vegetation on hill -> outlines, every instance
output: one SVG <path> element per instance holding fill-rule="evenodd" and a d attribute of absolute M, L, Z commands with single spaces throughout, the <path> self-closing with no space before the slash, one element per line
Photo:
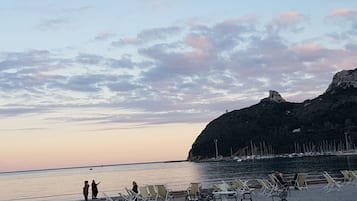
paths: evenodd
<path fill-rule="evenodd" d="M 219 155 L 226 156 L 237 155 L 257 155 L 291 153 L 313 151 L 332 151 L 356 148 L 357 136 L 357 88 L 353 85 L 349 84 L 341 86 L 335 85 L 323 94 L 312 100 L 307 100 L 301 103 L 294 103 L 283 101 L 276 101 L 272 99 L 266 98 L 256 105 L 226 113 L 210 122 L 197 138 L 193 144 L 188 156 L 188 160 L 200 160 L 215 157 L 215 145 L 214 140 L 216 139 L 219 152 Z M 357 69 L 350 71 L 357 75 Z"/>

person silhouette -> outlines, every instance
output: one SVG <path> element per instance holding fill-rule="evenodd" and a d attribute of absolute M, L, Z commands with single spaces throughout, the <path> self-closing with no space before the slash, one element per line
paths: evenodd
<path fill-rule="evenodd" d="M 133 187 L 132 185 L 132 191 L 136 193 L 138 193 L 138 186 L 136 182 L 134 180 L 132 183 Z"/>
<path fill-rule="evenodd" d="M 88 197 L 89 185 L 87 179 L 85 182 L 84 180 L 83 194 L 85 201 L 88 201 Z"/>
<path fill-rule="evenodd" d="M 92 199 L 97 199 L 98 189 L 97 185 L 101 183 L 100 182 L 96 183 L 95 180 L 92 180 L 91 186 L 92 192 Z"/>
<path fill-rule="evenodd" d="M 132 183 L 133 187 L 132 185 L 132 191 L 136 193 L 137 195 L 138 193 L 138 186 L 136 182 L 134 180 Z M 139 200 L 136 198 L 135 198 L 135 201 Z"/>

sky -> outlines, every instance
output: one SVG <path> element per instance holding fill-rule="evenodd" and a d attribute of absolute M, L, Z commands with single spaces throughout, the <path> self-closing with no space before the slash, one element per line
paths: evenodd
<path fill-rule="evenodd" d="M 336 72 L 357 68 L 357 0 L 273 0 L 269 1 L 253 0 L 133 0 L 129 1 L 119 0 L 63 0 L 59 1 L 41 0 L 0 0 L 0 168 L 0 172 L 52 168 L 161 161 L 186 159 L 189 149 L 196 138 L 209 122 L 228 111 L 244 108 L 257 103 L 268 95 L 268 90 L 276 90 L 289 102 L 299 102 L 316 97 L 325 91 Z"/>

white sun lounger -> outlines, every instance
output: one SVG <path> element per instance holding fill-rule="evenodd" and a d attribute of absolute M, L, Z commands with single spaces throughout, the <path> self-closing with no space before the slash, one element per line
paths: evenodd
<path fill-rule="evenodd" d="M 335 190 L 340 191 L 342 186 L 342 185 L 337 182 L 325 171 L 323 174 L 323 175 L 327 181 L 327 185 L 323 188 L 327 191 L 325 192 L 331 192 L 329 191 Z"/>
<path fill-rule="evenodd" d="M 189 187 L 187 189 L 186 200 L 191 201 L 197 201 L 201 199 L 201 183 L 190 183 Z"/>

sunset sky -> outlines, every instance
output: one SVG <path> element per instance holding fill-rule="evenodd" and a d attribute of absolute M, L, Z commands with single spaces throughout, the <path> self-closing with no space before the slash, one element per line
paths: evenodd
<path fill-rule="evenodd" d="M 327 89 L 334 73 L 346 69 L 357 68 L 357 1 L 351 0 L 201 0 L 113 0 L 109 1 L 79 0 L 52 1 L 48 0 L 0 0 L 0 150 L 0 172 L 22 170 L 64 167 L 186 159 L 189 150 L 194 140 L 209 122 L 228 111 L 249 106 L 268 96 L 268 90 L 278 90 L 287 101 L 297 102 L 316 97 Z"/>

